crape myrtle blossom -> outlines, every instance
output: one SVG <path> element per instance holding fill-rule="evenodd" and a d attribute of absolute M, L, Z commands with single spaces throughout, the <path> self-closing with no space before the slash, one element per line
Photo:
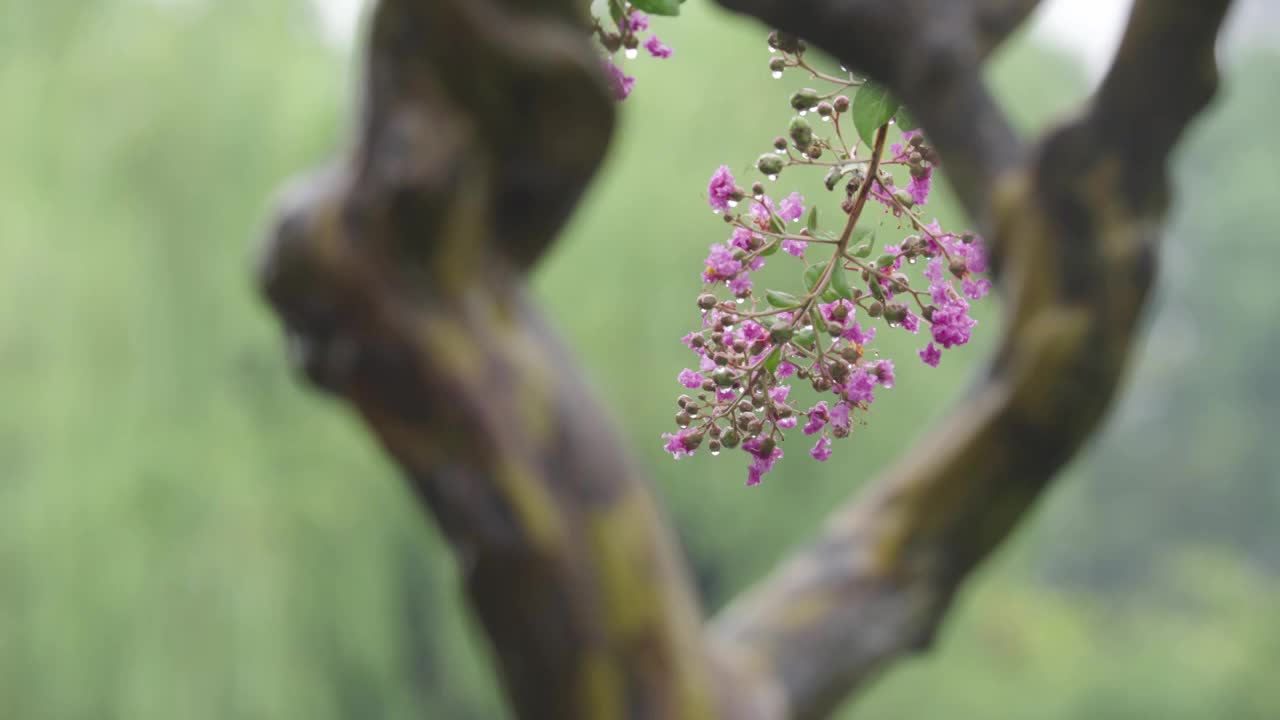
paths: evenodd
<path fill-rule="evenodd" d="M 796 116 L 755 163 L 761 178 L 741 185 L 727 164 L 716 168 L 707 182 L 705 201 L 729 228 L 710 246 L 700 272 L 703 287 L 696 299 L 700 322 L 681 341 L 697 356 L 696 366 L 680 370 L 675 433 L 663 433 L 664 449 L 677 459 L 704 449 L 713 455 L 739 449 L 747 455 L 747 485 L 757 485 L 784 457 L 783 444 L 792 433 L 804 436 L 810 458 L 823 463 L 834 455 L 836 440 L 850 437 L 898 380 L 895 361 L 879 355 L 877 333 L 902 331 L 918 338 L 917 355 L 924 366 L 938 367 L 942 354 L 969 343 L 976 325 L 970 305 L 991 292 L 983 240 L 972 233 L 952 233 L 920 214 L 930 199 L 938 155 L 920 130 L 907 130 L 890 145 L 888 115 L 870 137 L 850 121 L 855 101 L 841 94 L 862 84 L 858 77 L 808 75 L 809 79 L 834 85 L 830 93 L 803 87 L 789 98 Z M 807 170 L 819 173 L 832 196 L 806 197 L 789 189 L 770 193 L 765 184 Z M 776 78 L 788 69 L 808 73 L 802 47 L 773 34 L 769 42 L 776 52 L 769 65 Z M 778 266 L 762 273 L 767 260 Z"/>
<path fill-rule="evenodd" d="M 672 48 L 663 43 L 655 34 L 642 41 L 640 34 L 650 29 L 650 19 L 646 14 L 635 9 L 631 3 L 618 0 L 609 0 L 620 4 L 616 22 L 613 15 L 604 19 L 594 18 L 593 33 L 599 45 L 606 55 L 603 61 L 607 80 L 616 100 L 623 101 L 631 94 L 636 81 L 635 77 L 626 74 L 614 61 L 613 57 L 621 50 L 624 57 L 630 61 L 639 55 L 637 48 L 642 45 L 650 56 L 661 59 L 670 58 L 673 53 Z M 612 28 L 606 27 L 608 23 Z"/>

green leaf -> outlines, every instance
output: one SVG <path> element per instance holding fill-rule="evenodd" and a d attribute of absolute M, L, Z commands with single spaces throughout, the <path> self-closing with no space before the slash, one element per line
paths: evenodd
<path fill-rule="evenodd" d="M 674 16 L 679 14 L 680 5 L 684 0 L 631 0 L 632 4 L 635 8 L 654 15 Z"/>
<path fill-rule="evenodd" d="M 792 308 L 800 305 L 800 300 L 791 294 L 775 290 L 766 290 L 766 296 L 767 302 L 771 305 L 777 308 Z"/>
<path fill-rule="evenodd" d="M 841 296 L 838 293 L 830 284 L 824 290 L 821 296 L 822 301 L 830 303 L 839 300 Z"/>
<path fill-rule="evenodd" d="M 775 372 L 780 362 L 782 347 L 777 347 L 766 359 L 764 363 L 764 369 L 770 373 Z"/>
<path fill-rule="evenodd" d="M 894 116 L 899 129 L 905 132 L 919 128 L 919 124 L 912 114 L 907 106 L 900 106 Z"/>
<path fill-rule="evenodd" d="M 886 89 L 868 79 L 858 91 L 853 101 L 851 111 L 853 122 L 860 138 L 869 145 L 874 145 L 876 131 L 893 117 L 900 104 Z"/>
<path fill-rule="evenodd" d="M 810 210 L 806 222 L 806 226 L 810 234 L 815 236 L 818 231 L 818 208 L 815 204 Z"/>
<path fill-rule="evenodd" d="M 758 254 L 760 257 L 768 257 L 776 254 L 780 246 L 781 242 L 780 240 L 776 240 L 763 248 Z"/>
<path fill-rule="evenodd" d="M 785 226 L 777 215 L 771 212 L 770 222 L 772 232 L 779 234 L 785 234 Z"/>
<path fill-rule="evenodd" d="M 826 268 L 828 263 L 824 261 L 813 265 L 809 267 L 805 270 L 803 278 L 806 289 L 810 291 L 814 290 Z"/>
<path fill-rule="evenodd" d="M 852 254 L 858 258 L 866 258 L 870 256 L 874 249 L 876 237 L 873 230 L 865 228 L 860 228 L 855 230 L 851 238 L 851 243 L 857 244 Z"/>
<path fill-rule="evenodd" d="M 843 262 L 841 262 L 836 265 L 832 275 L 831 283 L 831 287 L 839 297 L 849 300 L 853 300 L 854 296 L 853 291 L 846 274 Z"/>

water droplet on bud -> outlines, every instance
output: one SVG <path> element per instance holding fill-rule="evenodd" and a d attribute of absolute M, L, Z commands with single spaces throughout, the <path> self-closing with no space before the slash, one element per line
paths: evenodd
<path fill-rule="evenodd" d="M 773 174 L 767 176 L 770 181 L 776 181 L 779 175 Z"/>
<path fill-rule="evenodd" d="M 712 451 L 709 453 L 713 456 L 717 456 L 721 454 L 721 451 L 717 450 L 716 451 Z"/>
<path fill-rule="evenodd" d="M 746 301 L 744 298 L 736 298 L 736 303 L 738 304 L 742 304 Z"/>
<path fill-rule="evenodd" d="M 739 203 L 738 201 L 730 199 L 727 202 L 728 207 L 733 208 L 737 207 Z"/>
<path fill-rule="evenodd" d="M 783 75 L 783 71 L 773 71 L 771 76 L 775 79 L 781 79 Z"/>
<path fill-rule="evenodd" d="M 831 120 L 830 116 L 824 116 L 820 119 L 825 123 L 826 122 L 830 122 Z"/>
<path fill-rule="evenodd" d="M 625 51 L 625 57 L 628 59 L 634 59 L 638 57 L 638 50 L 634 48 L 627 48 Z"/>
<path fill-rule="evenodd" d="M 798 115 L 802 117 L 808 114 L 808 110 L 803 110 L 803 109 L 798 111 Z"/>

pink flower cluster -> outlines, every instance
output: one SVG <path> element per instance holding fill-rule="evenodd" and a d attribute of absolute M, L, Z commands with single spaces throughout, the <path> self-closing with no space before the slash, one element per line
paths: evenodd
<path fill-rule="evenodd" d="M 622 8 L 613 30 L 606 30 L 598 18 L 593 29 L 600 45 L 609 54 L 604 60 L 605 70 L 615 97 L 619 101 L 625 100 L 633 90 L 636 81 L 635 77 L 626 74 L 612 58 L 619 50 L 623 50 L 624 56 L 631 60 L 636 57 L 641 46 L 654 58 L 665 59 L 672 56 L 673 50 L 654 35 L 650 34 L 647 39 L 641 41 L 641 33 L 649 30 L 649 17 L 644 13 L 633 8 L 630 3 L 619 0 L 611 0 Z"/>
<path fill-rule="evenodd" d="M 678 459 L 705 447 L 712 455 L 738 447 L 749 456 L 747 485 L 756 485 L 785 456 L 782 445 L 791 430 L 814 439 L 807 453 L 818 462 L 830 459 L 834 440 L 848 437 L 880 392 L 896 385 L 896 365 L 873 348 L 878 324 L 917 335 L 928 326 L 928 341 L 917 353 L 925 364 L 937 367 L 943 352 L 969 343 L 976 323 L 969 304 L 991 292 L 991 281 L 982 276 L 988 264 L 982 240 L 971 233 L 951 233 L 920 217 L 918 209 L 930 199 L 933 171 L 940 159 L 919 130 L 909 130 L 881 156 L 889 125 L 879 128 L 875 147 L 847 142 L 843 129 L 852 101 L 839 93 L 862 82 L 850 74 L 846 80 L 815 72 L 802 60 L 803 44 L 771 37 L 770 45 L 784 55 L 769 62 L 776 78 L 788 67 L 808 70 L 812 77 L 839 85 L 829 96 L 807 88 L 790 98 L 797 115 L 755 167 L 770 181 L 798 166 L 825 171 L 827 188 L 837 195 L 841 231 L 823 231 L 817 211 L 798 193 L 770 196 L 760 181 L 744 190 L 726 165 L 715 170 L 706 187 L 708 205 L 730 225 L 729 239 L 711 245 L 700 275 L 705 288 L 696 300 L 702 314 L 700 326 L 682 339 L 697 359 L 696 367 L 683 368 L 676 379 L 687 392 L 677 399 L 676 431 L 662 434 L 665 450 Z M 802 266 L 804 285 L 797 290 L 759 289 L 756 275 L 778 251 Z M 868 207 L 880 207 L 904 232 L 901 240 L 875 251 L 876 233 L 885 231 L 883 222 L 865 217 Z M 814 111 L 834 132 L 824 137 L 802 116 Z M 909 178 L 904 188 L 894 187 L 893 167 L 904 169 Z M 913 278 L 911 268 L 922 260 L 923 272 Z"/>

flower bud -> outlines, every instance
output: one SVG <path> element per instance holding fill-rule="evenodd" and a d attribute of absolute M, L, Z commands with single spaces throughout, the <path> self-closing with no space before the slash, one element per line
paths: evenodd
<path fill-rule="evenodd" d="M 919 148 L 923 144 L 924 140 L 923 136 L 919 134 L 915 134 L 909 141 L 909 144 L 913 147 Z"/>
<path fill-rule="evenodd" d="M 738 353 L 742 353 L 745 352 L 747 347 L 745 342 L 742 340 L 735 340 L 732 346 L 734 351 Z"/>
<path fill-rule="evenodd" d="M 763 422 L 757 419 L 751 421 L 747 429 L 747 432 L 753 435 L 758 435 L 763 429 Z"/>
<path fill-rule="evenodd" d="M 834 110 L 839 113 L 843 113 L 849 110 L 851 103 L 850 99 L 847 96 L 841 95 L 835 98 L 833 105 Z"/>
<path fill-rule="evenodd" d="M 909 310 L 905 305 L 898 303 L 889 303 L 884 310 L 884 317 L 889 323 L 895 325 L 900 324 L 905 320 Z"/>
<path fill-rule="evenodd" d="M 838 382 L 843 382 L 849 375 L 849 367 L 845 363 L 838 360 L 831 360 L 827 367 L 829 373 L 832 378 Z"/>
<path fill-rule="evenodd" d="M 828 118 L 834 113 L 834 106 L 829 102 L 823 101 L 818 103 L 817 108 L 817 112 L 820 117 Z"/>
<path fill-rule="evenodd" d="M 770 340 L 776 344 L 781 345 L 791 340 L 794 334 L 794 331 L 790 324 L 784 321 L 775 321 L 770 330 Z"/>
<path fill-rule="evenodd" d="M 776 449 L 776 441 L 770 437 L 763 437 L 756 451 L 759 455 L 768 456 Z"/>
<path fill-rule="evenodd" d="M 822 158 L 823 152 L 821 146 L 813 143 L 806 152 L 806 155 L 811 159 L 816 160 Z"/>
<path fill-rule="evenodd" d="M 765 189 L 762 183 L 755 181 L 752 186 L 752 196 L 759 198 L 765 194 Z"/>
<path fill-rule="evenodd" d="M 681 394 L 677 399 L 677 406 L 683 409 L 688 405 L 694 401 L 690 396 Z"/>
<path fill-rule="evenodd" d="M 772 72 L 777 73 L 783 72 L 786 69 L 787 65 L 786 59 L 782 57 L 772 57 L 769 62 L 769 67 Z"/>
<path fill-rule="evenodd" d="M 692 417 L 685 413 L 682 412 L 675 415 L 675 421 L 678 426 L 682 428 L 687 428 L 692 422 Z"/>
<path fill-rule="evenodd" d="M 720 426 L 713 424 L 708 428 L 708 434 L 713 438 L 720 438 L 723 432 L 722 428 Z"/>
<path fill-rule="evenodd" d="M 729 360 L 728 356 L 722 353 L 719 353 L 714 356 L 714 363 L 719 367 L 723 367 L 728 365 Z"/>
<path fill-rule="evenodd" d="M 762 173 L 768 176 L 776 176 L 782 172 L 784 165 L 784 159 L 775 153 L 767 153 L 760 156 L 757 161 L 756 167 Z M 754 194 L 761 195 L 764 193 L 763 187 L 761 187 L 760 192 Z"/>
<path fill-rule="evenodd" d="M 813 132 L 811 127 L 807 121 L 800 117 L 796 117 L 792 119 L 789 128 L 789 134 L 791 139 L 799 149 L 804 150 L 808 148 L 813 142 Z"/>
<path fill-rule="evenodd" d="M 850 363 L 855 363 L 860 360 L 863 354 L 861 350 L 857 346 L 849 345 L 842 348 L 839 352 L 840 357 Z"/>
<path fill-rule="evenodd" d="M 960 235 L 961 241 L 965 244 L 972 244 L 976 239 L 976 235 L 970 231 L 966 231 Z"/>
<path fill-rule="evenodd" d="M 633 33 L 629 33 L 623 40 L 623 45 L 629 49 L 636 49 L 639 45 L 639 38 Z"/>
<path fill-rule="evenodd" d="M 711 372 L 711 381 L 718 387 L 725 388 L 733 385 L 735 381 L 732 371 L 726 367 L 718 367 Z"/>
<path fill-rule="evenodd" d="M 831 315 L 834 320 L 842 322 L 849 316 L 849 308 L 845 303 L 841 302 L 831 308 Z"/>
<path fill-rule="evenodd" d="M 932 322 L 935 313 L 938 309 L 936 306 L 930 305 L 924 308 L 921 313 L 923 318 L 928 322 Z"/>
<path fill-rule="evenodd" d="M 721 442 L 713 437 L 708 444 L 708 448 L 712 453 L 716 453 L 720 452 L 722 447 Z"/>
<path fill-rule="evenodd" d="M 783 151 L 787 149 L 788 145 L 786 138 L 779 136 L 773 140 L 773 145 L 776 150 Z"/>
<path fill-rule="evenodd" d="M 715 307 L 718 301 L 715 295 L 710 293 L 703 293 L 697 299 L 697 303 L 698 307 L 704 310 L 709 310 Z"/>
<path fill-rule="evenodd" d="M 882 316 L 884 312 L 884 306 L 881 302 L 877 301 L 872 303 L 867 309 L 867 313 L 869 316 L 874 318 Z"/>
<path fill-rule="evenodd" d="M 783 52 L 790 53 L 796 53 L 802 51 L 803 42 L 793 33 L 781 31 L 774 31 L 769 36 L 769 45 Z"/>
<path fill-rule="evenodd" d="M 948 268 L 951 274 L 958 278 L 963 279 L 968 273 L 967 265 L 964 259 L 959 257 L 953 257 L 950 261 Z"/>
<path fill-rule="evenodd" d="M 737 447 L 741 440 L 741 437 L 737 431 L 729 430 L 722 435 L 720 441 L 723 446 L 731 449 Z"/>
<path fill-rule="evenodd" d="M 815 89 L 809 88 L 804 88 L 795 92 L 790 99 L 790 106 L 797 111 L 807 111 L 819 104 L 820 100 L 819 94 Z"/>
<path fill-rule="evenodd" d="M 895 199 L 903 206 L 909 208 L 914 207 L 915 203 L 914 199 L 906 190 L 897 190 L 894 194 Z"/>
<path fill-rule="evenodd" d="M 710 379 L 705 379 L 701 385 L 701 389 L 707 392 L 715 391 L 716 387 L 715 383 Z"/>

